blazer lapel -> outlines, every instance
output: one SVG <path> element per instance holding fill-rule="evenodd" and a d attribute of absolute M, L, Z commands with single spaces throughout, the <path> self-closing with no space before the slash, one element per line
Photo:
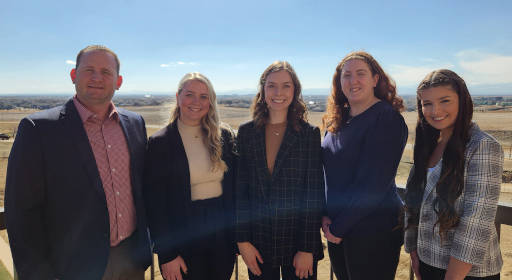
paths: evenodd
<path fill-rule="evenodd" d="M 265 133 L 263 129 L 255 128 L 253 137 L 252 141 L 254 141 L 254 159 L 255 159 L 258 176 L 261 180 L 262 183 L 261 190 L 264 198 L 266 198 L 266 187 L 270 178 L 270 173 L 268 169 L 266 155 L 266 150 Z"/>
<path fill-rule="evenodd" d="M 169 170 L 170 173 L 183 174 L 183 181 L 178 183 L 182 187 L 185 200 L 187 202 L 191 201 L 190 177 L 190 173 L 188 160 L 184 146 L 183 142 L 179 133 L 178 127 L 177 120 L 167 126 L 169 138 L 169 148 L 172 156 L 174 156 L 173 161 L 180 164 L 174 166 L 173 168 L 177 169 L 179 171 L 173 170 Z M 184 203 L 188 209 L 184 209 L 189 211 L 189 203 Z"/>
<path fill-rule="evenodd" d="M 135 170 L 140 166 L 136 163 L 140 160 L 142 160 L 137 152 L 136 153 L 137 142 L 141 136 L 137 134 L 136 127 L 132 120 L 126 115 L 118 111 L 118 115 L 121 127 L 126 141 L 130 159 L 130 177 L 132 190 L 132 194 L 134 197 L 134 201 L 137 202 L 135 199 L 137 196 L 142 195 L 142 184 L 137 184 L 140 175 L 142 177 L 141 170 Z"/>
<path fill-rule="evenodd" d="M 427 178 L 432 178 L 432 180 L 429 180 L 430 182 L 434 181 L 435 183 L 426 184 L 423 199 L 424 200 L 428 197 L 435 187 L 440 177 L 442 169 L 442 158 L 441 158 L 439 163 L 435 166 L 435 170 L 433 170 L 431 174 L 427 174 Z M 473 145 L 473 141 L 474 137 L 470 137 L 470 141 L 466 144 L 466 149 L 464 157 L 465 161 L 464 166 L 464 171 L 466 171 L 469 160 L 470 153 L 467 151 L 470 151 L 470 146 Z M 473 122 L 469 132 L 470 136 L 476 133 L 480 130 L 477 124 Z M 466 178 L 466 172 L 464 172 L 464 181 Z"/>
<path fill-rule="evenodd" d="M 96 161 L 81 119 L 71 98 L 63 107 L 60 118 L 63 122 L 67 133 L 71 137 L 73 146 L 74 144 L 80 162 L 83 164 L 87 174 L 91 181 L 92 186 L 105 201 L 106 201 L 105 195 L 101 180 L 96 163 Z"/>
<path fill-rule="evenodd" d="M 130 156 L 132 156 L 133 151 L 132 150 L 133 144 L 131 143 L 131 139 L 134 139 L 135 135 L 131 135 L 131 130 L 128 128 L 131 127 L 130 120 L 127 116 L 121 113 L 118 113 L 119 118 L 120 120 L 120 124 L 124 133 L 128 147 L 128 148 L 130 152 Z"/>
<path fill-rule="evenodd" d="M 275 160 L 274 169 L 272 175 L 273 178 L 279 171 L 283 164 L 283 163 L 287 158 L 287 156 L 290 151 L 290 150 L 297 140 L 298 134 L 290 125 L 288 125 L 277 155 Z"/>
<path fill-rule="evenodd" d="M 442 168 L 442 159 L 440 159 L 440 162 L 435 166 L 433 171 L 429 174 L 427 172 L 427 178 L 428 178 L 423 197 L 424 201 L 430 194 L 433 190 L 437 184 L 438 180 L 439 180 Z"/>
<path fill-rule="evenodd" d="M 135 159 L 135 153 L 134 148 L 133 139 L 137 139 L 137 135 L 132 135 L 133 129 L 129 128 L 132 127 L 130 120 L 127 116 L 123 114 L 118 112 L 118 114 L 120 122 L 121 127 L 125 136 L 126 141 L 129 152 L 130 158 L 130 168 L 132 168 L 136 166 L 134 163 Z M 135 173 L 132 169 L 131 172 L 131 176 L 133 177 Z M 132 189 L 133 187 L 133 178 L 131 178 L 132 180 Z"/>

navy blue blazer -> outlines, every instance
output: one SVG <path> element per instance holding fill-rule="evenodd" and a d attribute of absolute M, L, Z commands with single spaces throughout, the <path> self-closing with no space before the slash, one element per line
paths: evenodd
<path fill-rule="evenodd" d="M 9 158 L 7 172 L 5 202 L 6 222 L 14 263 L 20 279 L 101 279 L 106 268 L 110 247 L 110 233 L 109 216 L 104 191 L 93 153 L 81 119 L 71 99 L 65 105 L 33 114 L 21 120 Z M 142 194 L 142 176 L 145 153 L 146 133 L 144 121 L 140 115 L 118 108 L 121 125 L 126 138 L 130 154 L 131 181 L 137 219 L 136 237 L 138 246 L 132 252 L 142 268 L 146 268 L 151 261 L 151 257 Z"/>
<path fill-rule="evenodd" d="M 202 225 L 191 224 L 190 211 L 192 205 L 189 166 L 184 146 L 175 121 L 152 135 L 149 139 L 144 178 L 145 186 L 145 192 L 148 220 L 152 240 L 155 242 L 155 251 L 158 255 L 160 265 L 166 263 L 174 259 L 193 246 L 193 232 L 199 232 Z M 222 129 L 221 139 L 222 143 L 222 158 L 228 168 L 224 175 L 222 183 L 223 193 L 221 197 L 225 213 L 223 221 L 219 221 L 220 227 L 226 229 L 223 233 L 232 244 L 225 250 L 235 252 L 234 233 L 234 183 L 236 171 L 236 162 L 237 158 L 234 137 L 230 130 Z"/>

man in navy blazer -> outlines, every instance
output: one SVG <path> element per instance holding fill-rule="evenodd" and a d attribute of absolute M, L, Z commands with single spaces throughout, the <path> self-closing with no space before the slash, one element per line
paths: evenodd
<path fill-rule="evenodd" d="M 121 86 L 122 78 L 119 74 L 119 61 L 116 54 L 106 47 L 96 45 L 84 48 L 77 56 L 76 68 L 71 71 L 71 77 L 76 89 L 76 95 L 63 106 L 39 112 L 26 117 L 21 121 L 9 158 L 6 183 L 5 204 L 6 223 L 15 267 L 21 279 L 144 279 L 144 272 L 151 260 L 151 255 L 142 195 L 142 177 L 146 140 L 145 122 L 140 115 L 115 107 L 111 100 L 115 91 Z"/>

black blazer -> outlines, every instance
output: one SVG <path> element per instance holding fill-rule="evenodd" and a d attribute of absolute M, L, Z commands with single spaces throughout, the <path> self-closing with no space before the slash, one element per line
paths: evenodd
<path fill-rule="evenodd" d="M 187 156 L 175 121 L 157 132 L 149 138 L 146 165 L 144 177 L 147 212 L 151 237 L 154 242 L 154 250 L 158 255 L 160 264 L 166 263 L 183 254 L 184 250 L 193 246 L 190 231 L 200 230 L 201 225 L 191 225 L 189 216 L 191 204 L 191 192 L 189 166 Z M 222 183 L 223 192 L 222 196 L 225 212 L 223 226 L 226 230 L 225 234 L 233 241 L 230 249 L 234 251 L 234 187 L 236 154 L 233 133 L 226 129 L 222 129 L 222 158 L 228 167 L 224 175 Z"/>
<path fill-rule="evenodd" d="M 65 105 L 33 114 L 23 119 L 20 123 L 15 141 L 10 154 L 7 171 L 5 205 L 7 229 L 14 263 L 20 279 L 101 279 L 106 268 L 110 247 L 110 234 L 109 215 L 101 179 L 97 169 L 95 158 L 81 120 L 71 99 Z M 151 260 L 142 193 L 142 176 L 146 139 L 145 123 L 140 115 L 118 108 L 121 125 L 129 147 L 132 189 L 137 215 L 137 233 L 138 246 L 133 252 L 142 267 L 146 268 Z"/>
<path fill-rule="evenodd" d="M 240 155 L 236 197 L 236 238 L 237 242 L 249 241 L 258 249 L 265 263 L 271 263 L 275 265 L 291 265 L 296 251 L 312 252 L 315 260 L 323 259 L 323 253 L 320 234 L 321 222 L 321 215 L 325 202 L 323 173 L 320 150 L 320 132 L 317 127 L 313 127 L 307 123 L 303 123 L 299 132 L 288 125 L 275 161 L 274 171 L 271 176 L 267 166 L 264 129 L 256 128 L 253 121 L 240 125 L 237 139 Z"/>

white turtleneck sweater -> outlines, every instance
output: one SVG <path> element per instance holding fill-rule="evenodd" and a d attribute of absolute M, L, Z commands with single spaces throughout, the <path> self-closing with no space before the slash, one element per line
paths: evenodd
<path fill-rule="evenodd" d="M 208 150 L 203 141 L 203 133 L 200 125 L 196 126 L 190 126 L 185 124 L 180 120 L 178 118 L 178 128 L 185 150 L 188 161 L 189 167 L 191 190 L 191 201 L 201 200 L 218 197 L 222 195 L 222 187 L 223 171 L 219 170 L 212 171 L 212 163 L 210 159 Z"/>

